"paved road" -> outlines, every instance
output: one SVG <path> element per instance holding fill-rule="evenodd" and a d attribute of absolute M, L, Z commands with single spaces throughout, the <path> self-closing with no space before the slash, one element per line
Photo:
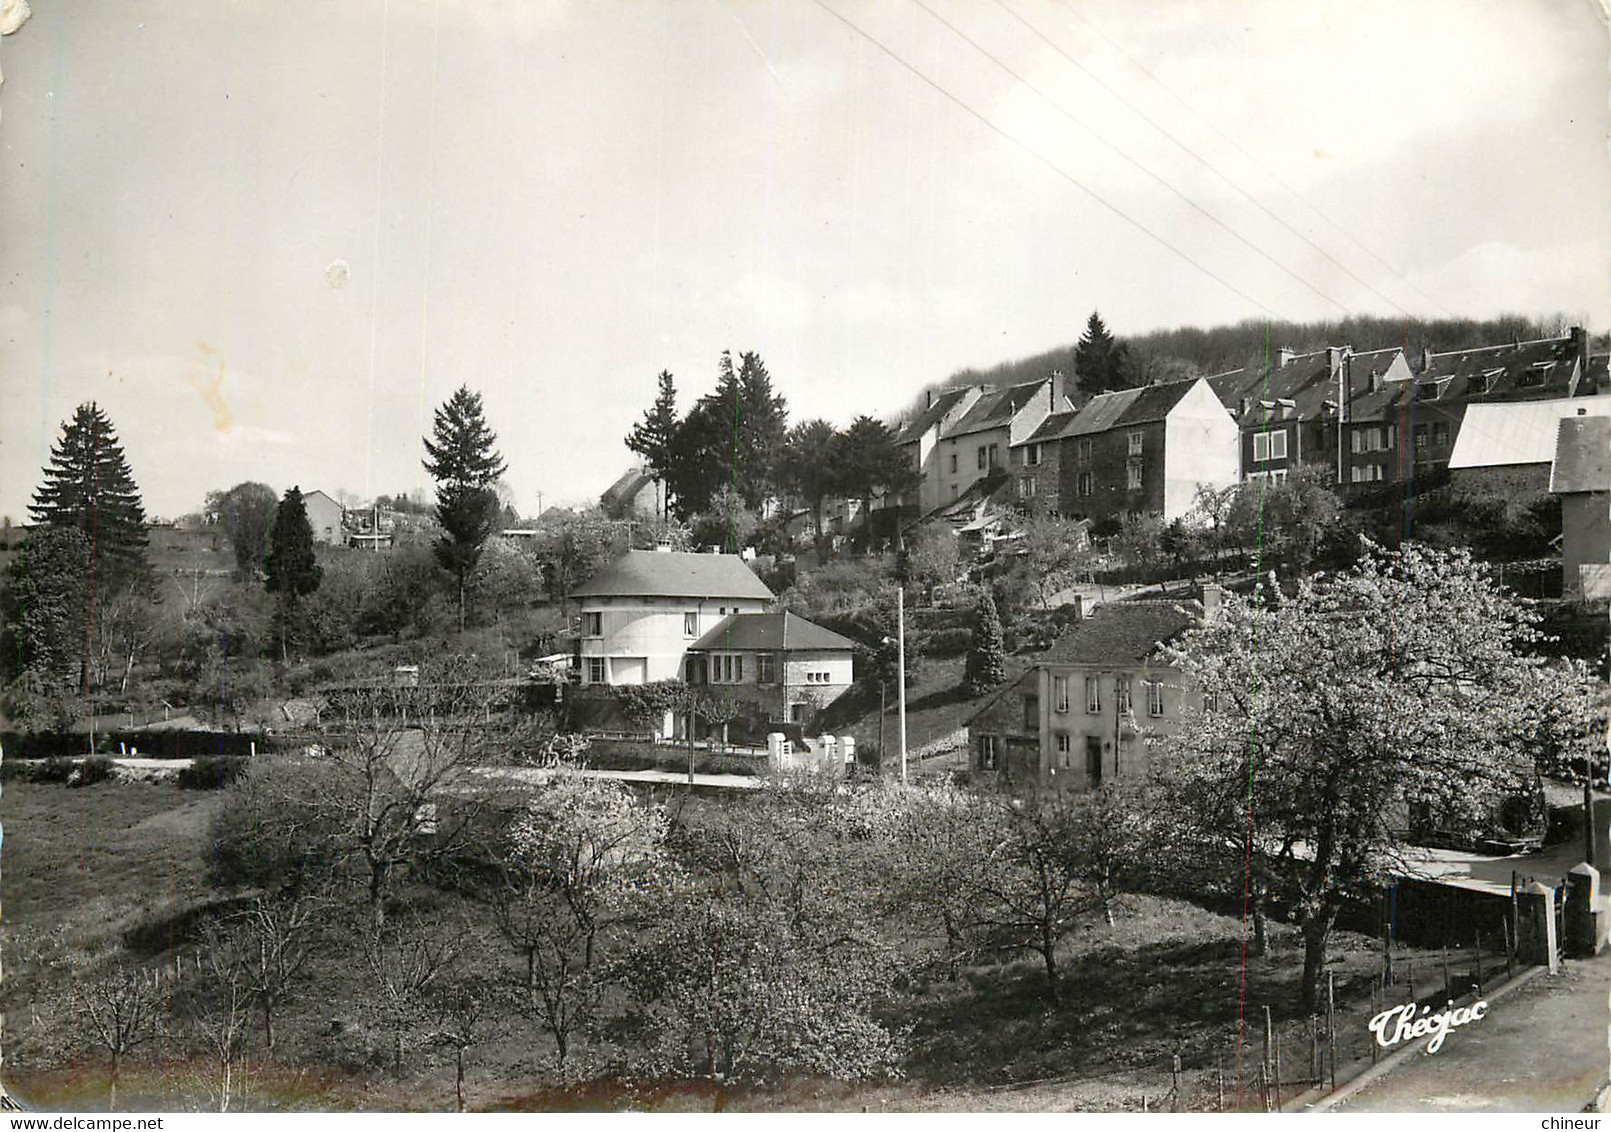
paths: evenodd
<path fill-rule="evenodd" d="M 1493 1004 L 1486 1018 L 1451 1032 L 1438 1053 L 1414 1056 L 1334 1107 L 1339 1112 L 1575 1112 L 1591 1101 L 1611 1070 L 1608 1036 L 1611 1032 L 1611 953 L 1590 961 L 1567 961 L 1560 975 L 1541 975 L 1515 993 Z"/>

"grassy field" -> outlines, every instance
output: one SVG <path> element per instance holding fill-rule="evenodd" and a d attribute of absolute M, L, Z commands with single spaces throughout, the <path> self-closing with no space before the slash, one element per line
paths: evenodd
<path fill-rule="evenodd" d="M 1273 924 L 1270 954 L 1243 963 L 1242 922 L 1177 899 L 1139 895 L 1122 901 L 1110 926 L 1095 918 L 1069 941 L 1059 957 L 1065 972 L 1059 1003 L 1047 1002 L 1039 960 L 1016 959 L 908 981 L 897 987 L 893 1021 L 910 1029 L 909 1052 L 898 1080 L 879 1085 L 800 1081 L 769 1090 L 712 1090 L 701 1084 L 556 1086 L 548 1083 L 546 1041 L 529 1031 L 507 1032 L 472 1052 L 468 1066 L 471 1107 L 512 1110 L 646 1108 L 695 1111 L 717 1108 L 757 1110 L 1126 1110 L 1168 1103 L 1201 1110 L 1217 1107 L 1217 1074 L 1223 1074 L 1234 1099 L 1239 1018 L 1248 1023 L 1241 1055 L 1247 1081 L 1258 1058 L 1263 1006 L 1270 1006 L 1284 1045 L 1288 1079 L 1307 1070 L 1307 1020 L 1291 1010 L 1301 952 L 1293 929 Z M 66 964 L 134 946 L 144 960 L 161 960 L 172 943 L 183 942 L 181 914 L 207 901 L 205 832 L 219 795 L 163 784 L 108 782 L 85 788 L 8 783 L 0 808 L 6 831 L 3 928 L 8 1083 L 22 1098 L 44 1106 L 97 1107 L 105 1100 L 105 1062 L 83 1049 L 65 1052 L 34 1004 L 69 977 Z M 389 1072 L 386 1041 L 365 1026 L 362 1005 L 372 994 L 354 946 L 357 906 L 332 913 L 305 992 L 281 1015 L 279 1054 L 253 1066 L 247 1105 L 283 1109 L 452 1109 L 452 1069 L 441 1054 L 414 1050 L 401 1077 Z M 1373 941 L 1339 931 L 1329 960 L 1337 978 L 1345 1059 L 1367 1052 L 1365 1021 L 1380 950 Z M 205 1093 L 206 1072 L 182 1062 L 178 1043 L 150 1049 L 121 1085 L 124 1107 L 181 1108 Z M 417 886 L 412 897 L 426 916 L 461 925 L 474 908 Z M 1172 1058 L 1179 1054 L 1183 1068 L 1180 1093 L 1170 1100 Z"/>

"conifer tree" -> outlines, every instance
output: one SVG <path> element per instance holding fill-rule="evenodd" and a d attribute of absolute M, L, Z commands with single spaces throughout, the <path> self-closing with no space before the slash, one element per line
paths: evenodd
<path fill-rule="evenodd" d="M 465 626 L 465 590 L 486 542 L 494 530 L 500 507 L 494 485 L 507 466 L 494 446 L 497 437 L 486 424 L 481 396 L 462 386 L 435 412 L 433 437 L 423 440 L 427 456 L 423 466 L 437 482 L 437 518 L 445 532 L 433 547 L 438 563 L 454 577 L 458 589 L 460 630 Z"/>
<path fill-rule="evenodd" d="M 982 590 L 976 610 L 975 621 L 965 663 L 964 688 L 968 696 L 979 696 L 1005 682 L 1005 647 L 1003 629 L 994 601 L 988 590 Z"/>
<path fill-rule="evenodd" d="M 676 395 L 673 375 L 668 371 L 662 371 L 658 378 L 658 394 L 652 406 L 645 412 L 642 420 L 633 427 L 625 442 L 628 449 L 642 457 L 658 489 L 664 490 L 672 464 L 674 453 L 673 443 L 678 423 L 675 403 Z M 662 498 L 657 508 L 657 517 L 664 518 L 666 513 L 666 502 Z"/>
<path fill-rule="evenodd" d="M 312 531 L 302 494 L 294 485 L 285 494 L 274 518 L 265 565 L 265 589 L 280 599 L 277 614 L 280 630 L 282 661 L 286 659 L 288 627 L 294 618 L 296 606 L 301 598 L 317 590 L 323 573 L 315 558 Z"/>
<path fill-rule="evenodd" d="M 29 513 L 37 524 L 80 529 L 89 542 L 92 594 L 94 588 L 105 589 L 145 573 L 146 517 L 138 490 L 111 421 L 93 401 L 80 404 L 71 420 L 64 423 L 60 440 L 53 446 L 49 463 L 43 470 L 44 480 L 35 492 Z"/>

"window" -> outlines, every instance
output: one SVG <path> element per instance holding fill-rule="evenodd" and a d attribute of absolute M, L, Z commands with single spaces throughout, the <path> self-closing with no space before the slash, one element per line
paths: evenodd
<path fill-rule="evenodd" d="M 993 469 L 999 466 L 998 451 L 998 445 L 992 444 L 988 446 L 988 461 L 989 467 Z"/>
<path fill-rule="evenodd" d="M 589 657 L 588 662 L 588 684 L 600 684 L 605 682 L 605 659 L 600 657 Z"/>
<path fill-rule="evenodd" d="M 1090 464 L 1092 460 L 1092 441 L 1088 438 L 1082 438 L 1077 441 L 1076 450 L 1076 454 L 1077 462 L 1081 464 Z"/>
<path fill-rule="evenodd" d="M 1140 490 L 1143 486 L 1143 467 L 1140 460 L 1132 460 L 1128 462 L 1127 473 L 1127 487 L 1131 490 Z"/>
<path fill-rule="evenodd" d="M 683 616 L 683 635 L 686 637 L 694 637 L 698 635 L 698 616 L 697 612 L 685 612 Z"/>
<path fill-rule="evenodd" d="M 1219 700 L 1217 692 L 1206 692 L 1203 697 L 1203 709 L 1204 713 L 1216 713 L 1219 709 Z"/>
<path fill-rule="evenodd" d="M 1056 736 L 1056 748 L 1058 756 L 1058 763 L 1060 768 L 1067 769 L 1071 766 L 1072 739 L 1071 735 L 1065 732 L 1059 732 Z"/>
<path fill-rule="evenodd" d="M 989 450 L 987 446 L 979 446 L 976 455 L 976 465 L 979 470 L 984 470 L 987 466 L 987 462 Z"/>
<path fill-rule="evenodd" d="M 1078 477 L 1077 486 L 1078 494 L 1082 497 L 1090 497 L 1094 492 L 1094 481 L 1092 472 L 1081 472 Z"/>
<path fill-rule="evenodd" d="M 1053 699 L 1054 711 L 1061 713 L 1069 712 L 1069 681 L 1067 677 L 1057 676 L 1052 680 L 1053 690 Z"/>
<path fill-rule="evenodd" d="M 1019 498 L 1029 498 L 1036 495 L 1037 483 L 1033 477 L 1021 477 L 1018 482 L 1018 494 Z"/>
<path fill-rule="evenodd" d="M 953 452 L 949 458 L 949 471 L 955 474 L 958 470 L 958 458 L 957 454 Z"/>
<path fill-rule="evenodd" d="M 831 682 L 831 673 L 826 671 L 808 671 L 805 675 L 807 684 L 827 684 Z"/>
<path fill-rule="evenodd" d="M 710 658 L 710 684 L 736 684 L 744 682 L 743 669 L 743 654 L 712 654 Z"/>
<path fill-rule="evenodd" d="M 1163 687 L 1161 681 L 1147 681 L 1148 703 L 1148 714 L 1152 717 L 1160 717 L 1164 714 Z"/>
<path fill-rule="evenodd" d="M 1086 708 L 1087 713 L 1095 714 L 1101 711 L 1100 683 L 1097 677 L 1086 677 L 1085 682 Z"/>
<path fill-rule="evenodd" d="M 1427 448 L 1429 440 L 1429 430 L 1427 425 L 1423 424 L 1414 425 L 1413 438 L 1414 451 L 1419 452 L 1423 451 Z"/>
<path fill-rule="evenodd" d="M 1287 435 L 1285 429 L 1281 430 L 1254 434 L 1253 439 L 1253 460 L 1257 462 L 1287 458 Z"/>
<path fill-rule="evenodd" d="M 1115 697 L 1116 701 L 1116 710 L 1121 713 L 1129 712 L 1131 708 L 1132 687 L 1130 677 L 1122 676 L 1116 679 Z"/>
<path fill-rule="evenodd" d="M 978 766 L 980 770 L 998 770 L 998 742 L 996 736 L 988 735 L 982 735 L 979 739 Z"/>
<path fill-rule="evenodd" d="M 777 683 L 776 672 L 776 658 L 774 654 L 762 653 L 757 656 L 757 684 L 773 684 Z"/>
<path fill-rule="evenodd" d="M 1438 422 L 1433 424 L 1433 444 L 1438 447 L 1447 447 L 1450 442 L 1450 425 L 1446 422 Z"/>
<path fill-rule="evenodd" d="M 1023 700 L 1023 727 L 1025 731 L 1039 731 L 1039 701 L 1037 695 L 1024 695 Z"/>
<path fill-rule="evenodd" d="M 1143 453 L 1144 437 L 1144 432 L 1140 430 L 1133 430 L 1128 433 L 1128 454 L 1131 456 L 1138 456 Z"/>
<path fill-rule="evenodd" d="M 1039 466 L 1042 462 L 1042 452 L 1040 443 L 1028 445 L 1026 456 L 1027 465 L 1031 466 Z"/>
<path fill-rule="evenodd" d="M 602 612 L 584 612 L 583 617 L 583 636 L 596 637 L 602 636 Z"/>
<path fill-rule="evenodd" d="M 1351 482 L 1358 483 L 1378 482 L 1383 479 L 1384 470 L 1382 465 L 1378 464 L 1354 465 L 1351 470 Z"/>

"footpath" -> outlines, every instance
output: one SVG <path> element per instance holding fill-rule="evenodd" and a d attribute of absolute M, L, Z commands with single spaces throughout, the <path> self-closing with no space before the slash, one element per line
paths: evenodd
<path fill-rule="evenodd" d="M 1450 1032 L 1436 1055 L 1424 1053 L 1425 1039 L 1406 1059 L 1335 1103 L 1314 1106 L 1338 1112 L 1579 1112 L 1596 1100 L 1611 1073 L 1611 955 L 1610 951 L 1592 960 L 1566 960 L 1557 975 L 1540 972 L 1510 994 L 1495 997 L 1483 1019 Z"/>

